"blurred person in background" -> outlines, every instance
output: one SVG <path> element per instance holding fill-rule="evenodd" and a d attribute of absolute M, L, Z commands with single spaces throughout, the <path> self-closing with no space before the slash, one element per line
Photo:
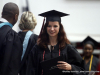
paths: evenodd
<path fill-rule="evenodd" d="M 23 51 L 21 59 L 22 60 L 21 64 L 20 73 L 19 71 L 20 75 L 25 75 L 26 71 L 27 61 L 28 55 L 32 49 L 36 42 L 38 37 L 39 36 L 35 34 L 34 35 L 33 30 L 37 24 L 36 19 L 32 12 L 26 11 L 27 12 L 23 12 L 23 13 L 20 20 L 19 27 L 22 31 L 21 31 L 17 34 L 20 36 L 21 42 L 23 46 Z"/>
<path fill-rule="evenodd" d="M 2 13 L 2 17 L 0 19 L 0 75 L 18 75 L 18 73 L 21 61 L 22 49 L 22 45 L 20 39 L 18 35 L 12 28 L 17 21 L 18 20 L 19 10 L 18 6 L 14 3 L 8 2 L 10 3 L 6 3 L 3 8 Z"/>
<path fill-rule="evenodd" d="M 83 45 L 83 58 L 85 62 L 85 71 L 96 71 L 97 70 L 97 66 L 99 61 L 97 57 L 96 58 L 93 54 L 94 48 L 95 50 L 98 45 L 98 42 L 97 42 L 89 36 L 87 38 L 86 37 L 82 43 Z"/>

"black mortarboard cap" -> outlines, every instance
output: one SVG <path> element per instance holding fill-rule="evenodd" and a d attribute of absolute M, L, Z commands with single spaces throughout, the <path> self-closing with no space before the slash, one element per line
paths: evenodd
<path fill-rule="evenodd" d="M 43 31 L 45 23 L 45 16 L 46 18 L 46 22 L 53 21 L 57 21 L 61 23 L 61 17 L 69 15 L 70 14 L 68 14 L 54 10 L 50 10 L 50 11 L 45 12 L 38 15 L 44 17 L 43 23 L 40 33 L 39 37 L 41 37 L 41 35 Z"/>
<path fill-rule="evenodd" d="M 91 44 L 92 45 L 94 49 L 98 46 L 98 42 L 94 40 L 94 39 L 89 36 L 85 38 L 82 43 L 83 45 L 87 44 Z"/>
<path fill-rule="evenodd" d="M 70 14 L 68 14 L 54 10 L 50 10 L 52 11 L 49 11 L 39 14 L 39 16 L 46 17 L 46 22 L 51 21 L 56 21 L 61 22 L 61 17 L 69 15 Z"/>

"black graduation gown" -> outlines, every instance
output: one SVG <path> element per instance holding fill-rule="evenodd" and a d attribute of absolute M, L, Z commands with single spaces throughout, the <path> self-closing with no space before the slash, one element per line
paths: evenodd
<path fill-rule="evenodd" d="M 69 65 L 70 63 L 72 67 L 72 71 L 80 71 L 84 70 L 84 62 L 82 58 L 75 48 L 73 46 L 69 45 L 66 44 L 66 46 L 62 51 L 61 49 L 60 55 L 64 55 L 65 62 L 69 63 Z M 27 71 L 26 75 L 41 75 L 42 71 L 42 69 L 40 63 L 43 59 L 43 54 L 44 50 L 39 47 L 38 45 L 35 45 L 30 54 L 30 55 L 27 67 Z M 60 56 L 59 55 L 59 45 L 58 44 L 53 48 L 55 49 L 50 52 L 51 51 L 47 48 L 45 51 L 44 60 L 46 60 Z M 75 74 L 78 75 L 76 74 L 81 75 L 83 74 L 76 73 L 72 74 L 74 73 L 63 73 L 63 75 L 73 75 Z"/>
<path fill-rule="evenodd" d="M 6 25 L 0 28 L 0 75 L 18 75 L 18 73 L 21 61 L 22 47 L 22 45 L 19 37 L 17 33 L 13 30 L 12 29 L 10 26 Z M 4 35 L 5 33 L 5 37 Z M 7 31 L 8 30 L 10 31 Z"/>
<path fill-rule="evenodd" d="M 97 70 L 97 66 L 99 62 L 98 58 L 94 56 L 93 57 L 91 69 L 91 71 L 96 71 Z M 85 71 L 89 71 L 89 69 L 90 61 L 86 64 L 85 65 Z"/>
<path fill-rule="evenodd" d="M 28 45 L 24 56 L 21 63 L 20 74 L 21 75 L 25 75 L 26 73 L 27 61 L 29 52 L 31 51 L 33 47 L 36 43 L 38 36 L 39 35 L 33 34 L 32 34 L 29 39 Z M 18 34 L 20 37 L 22 44 L 23 44 L 24 39 L 27 32 L 19 32 Z"/>

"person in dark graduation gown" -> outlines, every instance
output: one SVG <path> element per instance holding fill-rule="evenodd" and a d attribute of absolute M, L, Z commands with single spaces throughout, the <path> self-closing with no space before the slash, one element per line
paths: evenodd
<path fill-rule="evenodd" d="M 65 61 L 58 61 L 56 67 L 59 69 L 67 71 L 65 72 L 70 71 L 83 71 L 84 69 L 84 63 L 82 58 L 75 48 L 71 45 L 66 36 L 66 34 L 64 30 L 63 25 L 61 23 L 61 18 L 59 17 L 65 16 L 70 14 L 66 14 L 55 10 L 51 10 L 51 11 L 46 12 L 38 15 L 45 17 L 46 17 L 46 22 L 44 25 L 45 19 L 44 20 L 42 28 L 36 45 L 33 48 L 30 54 L 29 61 L 28 59 L 27 71 L 26 75 L 46 75 L 41 66 L 40 62 L 43 61 L 48 60 L 53 58 L 58 57 L 63 55 L 63 59 L 64 57 Z M 80 72 L 72 73 L 63 73 L 63 71 L 61 75 L 63 74 L 68 75 L 80 75 Z M 52 61 L 51 64 L 53 64 Z M 51 75 L 53 75 L 52 73 Z"/>
<path fill-rule="evenodd" d="M 85 71 L 96 71 L 97 69 L 98 62 L 99 62 L 98 58 L 93 55 L 94 48 L 95 50 L 98 45 L 98 42 L 97 42 L 92 38 L 89 36 L 85 38 L 82 43 L 83 45 L 83 58 L 85 62 Z"/>
<path fill-rule="evenodd" d="M 6 3 L 3 8 L 2 14 L 2 18 L 0 18 L 0 75 L 18 75 L 18 73 L 21 61 L 22 47 L 20 39 L 18 35 L 12 28 L 13 26 L 17 21 L 19 13 L 19 9 L 17 5 L 14 3 L 8 2 L 10 3 Z"/>
<path fill-rule="evenodd" d="M 35 17 L 32 12 L 26 11 L 27 12 L 23 12 L 23 13 L 20 20 L 19 27 L 22 31 L 21 31 L 17 34 L 20 36 L 21 42 L 23 45 L 23 51 L 21 59 L 22 60 L 21 64 L 20 73 L 19 71 L 20 75 L 25 75 L 26 71 L 27 62 L 28 56 L 28 55 L 32 49 L 36 42 L 38 37 L 38 35 L 34 34 L 32 33 L 34 32 L 32 32 L 35 27 L 37 23 Z"/>

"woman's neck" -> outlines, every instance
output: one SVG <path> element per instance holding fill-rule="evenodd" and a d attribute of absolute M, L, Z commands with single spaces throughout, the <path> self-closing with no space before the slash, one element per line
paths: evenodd
<path fill-rule="evenodd" d="M 54 46 L 55 45 L 57 44 L 57 37 L 49 37 L 50 45 Z"/>
<path fill-rule="evenodd" d="M 90 61 L 92 54 L 91 56 L 85 57 L 85 64 L 86 64 Z"/>
<path fill-rule="evenodd" d="M 92 55 L 90 56 L 85 56 L 85 60 L 90 60 Z"/>

